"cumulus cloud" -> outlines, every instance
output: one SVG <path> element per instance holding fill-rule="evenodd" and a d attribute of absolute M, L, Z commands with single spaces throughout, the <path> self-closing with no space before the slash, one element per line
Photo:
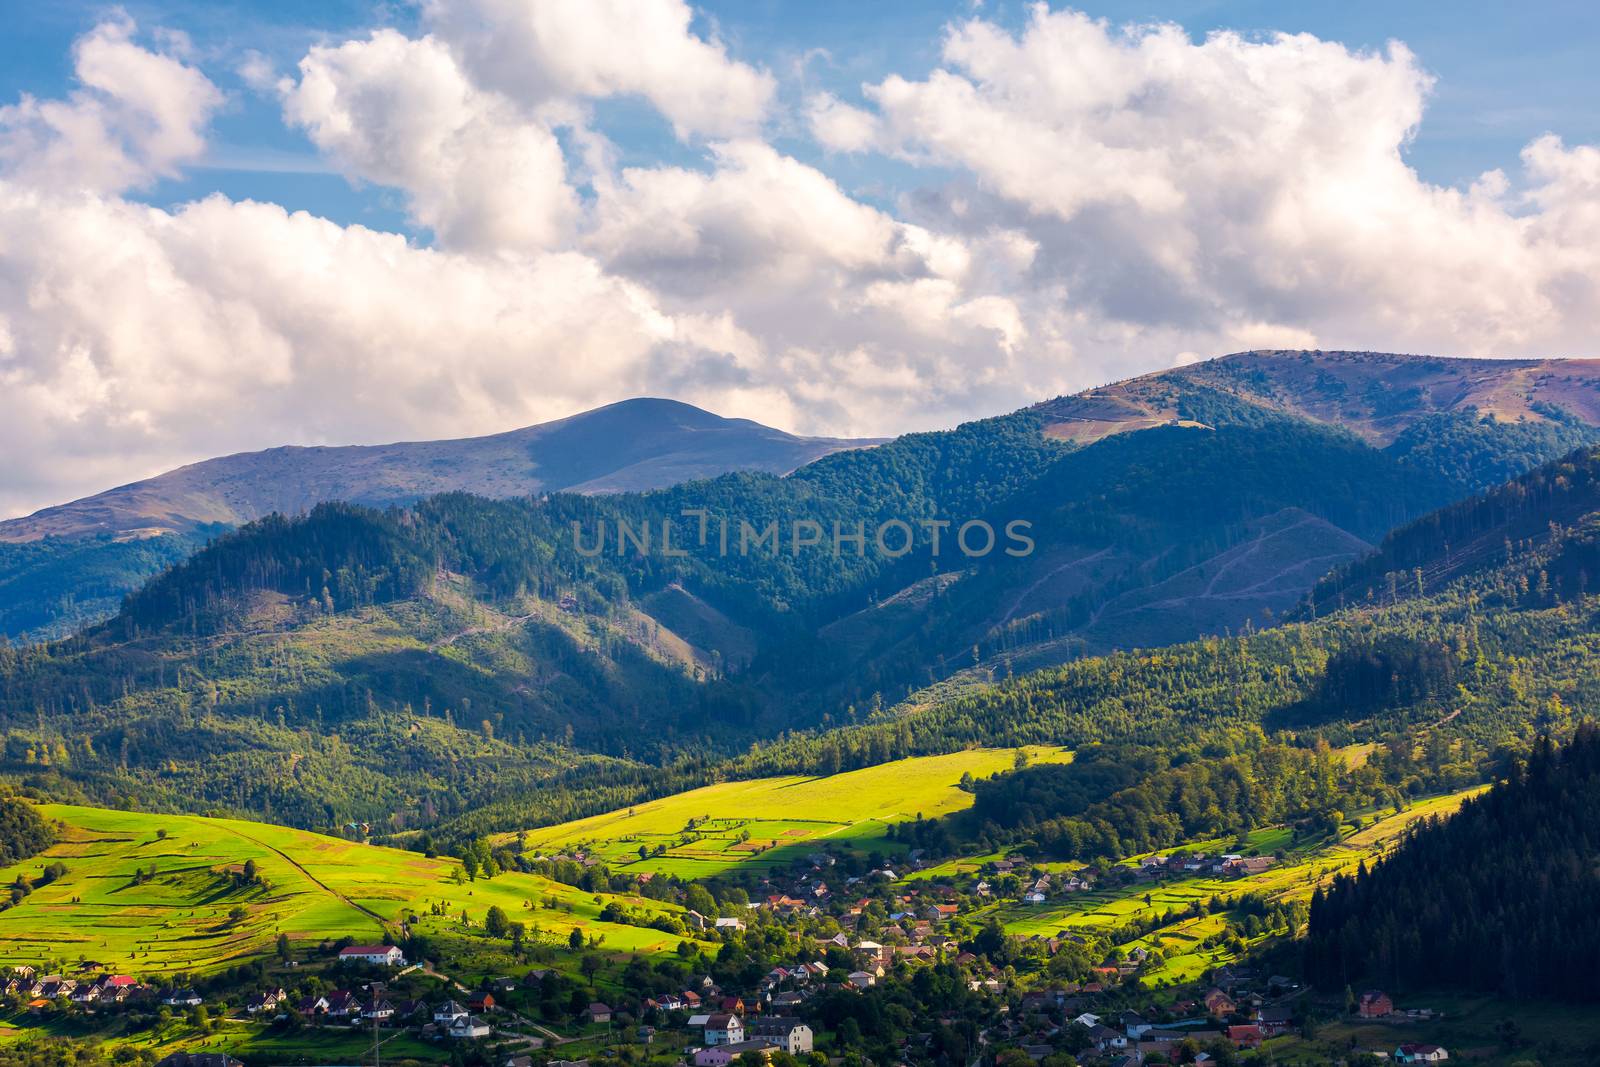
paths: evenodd
<path fill-rule="evenodd" d="M 0 108 L 0 173 L 19 180 L 50 187 L 74 186 L 110 192 L 145 185 L 158 178 L 173 175 L 183 163 L 197 159 L 204 147 L 203 129 L 223 100 L 221 92 L 202 73 L 171 55 L 148 51 L 133 41 L 134 25 L 123 17 L 101 23 L 74 45 L 74 73 L 80 85 L 66 99 L 41 101 L 30 96 Z"/>
<path fill-rule="evenodd" d="M 880 137 L 876 119 L 871 113 L 843 102 L 829 93 L 819 93 L 808 97 L 806 105 L 806 118 L 811 135 L 828 150 L 838 152 L 860 152 L 873 147 Z"/>
<path fill-rule="evenodd" d="M 692 30 L 693 12 L 684 0 L 425 0 L 424 21 L 441 40 L 449 44 L 479 83 L 533 106 L 552 100 L 641 96 L 671 122 L 679 135 L 731 136 L 752 133 L 766 115 L 776 88 L 771 75 L 731 58 L 720 41 L 699 36 Z"/>
<path fill-rule="evenodd" d="M 954 227 L 971 218 L 1012 220 L 1039 242 L 1038 273 L 1061 280 L 1075 304 L 1098 317 L 1148 331 L 1179 330 L 1195 340 L 1351 345 L 1470 354 L 1560 354 L 1590 343 L 1589 324 L 1600 307 L 1573 294 L 1600 271 L 1592 221 L 1596 189 L 1585 181 L 1585 153 L 1547 137 L 1524 153 L 1525 195 L 1512 197 L 1504 174 L 1491 174 L 1464 192 L 1421 181 L 1402 154 L 1422 118 L 1432 82 L 1410 50 L 1395 42 L 1382 52 L 1359 52 L 1303 34 L 1253 39 L 1221 31 L 1197 42 L 1173 24 L 1118 27 L 1073 11 L 1052 12 L 1038 4 L 1020 34 L 976 18 L 949 29 L 941 67 L 919 81 L 893 75 L 864 88 L 876 111 L 834 120 L 837 103 L 813 109 L 813 131 L 821 144 L 856 150 L 869 133 L 875 148 L 916 164 L 956 168 L 975 184 L 924 206 Z"/>
<path fill-rule="evenodd" d="M 576 197 L 567 183 L 563 151 L 550 127 L 521 115 L 507 99 L 472 85 L 447 49 L 432 37 L 412 40 L 392 30 L 380 30 L 367 39 L 312 49 L 299 65 L 299 83 L 283 83 L 284 110 L 287 120 L 305 129 L 314 144 L 349 177 L 406 190 L 413 221 L 432 230 L 442 244 L 452 248 L 549 248 L 561 243 L 577 211 Z"/>
<path fill-rule="evenodd" d="M 937 69 L 914 78 L 889 72 L 862 88 L 863 107 L 817 93 L 783 117 L 773 76 L 741 60 L 680 0 L 435 0 L 412 35 L 385 29 L 312 47 L 285 78 L 255 53 L 234 66 L 253 88 L 278 93 L 285 120 L 353 183 L 398 189 L 430 244 L 218 195 L 169 210 L 139 204 L 130 193 L 198 158 L 222 97 L 175 36 L 146 48 L 127 19 L 106 21 L 74 46 L 78 85 L 62 100 L 23 99 L 0 109 L 0 447 L 11 459 L 0 514 L 58 501 L 208 455 L 285 443 L 373 441 L 495 432 L 636 394 L 667 395 L 804 432 L 875 434 L 946 425 L 1100 382 L 1245 347 L 1338 346 L 1492 355 L 1592 354 L 1600 303 L 1600 149 L 1543 136 L 1509 164 L 1458 190 L 1422 181 L 1403 154 L 1424 117 L 1432 80 L 1403 45 L 1365 53 L 1306 36 L 1191 38 L 1173 25 L 1118 26 L 1039 6 L 1015 33 L 977 17 L 949 27 Z M 642 100 L 684 140 L 672 165 L 640 162 L 634 145 L 612 145 L 593 101 L 622 95 Z M 893 156 L 893 173 L 926 178 L 867 198 L 828 173 L 840 154 Z M 820 164 L 785 155 L 763 133 L 805 128 L 824 150 Z"/>

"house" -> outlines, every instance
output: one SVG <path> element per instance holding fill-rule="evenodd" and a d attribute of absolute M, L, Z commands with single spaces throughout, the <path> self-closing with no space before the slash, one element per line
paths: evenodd
<path fill-rule="evenodd" d="M 479 1013 L 491 1010 L 497 1005 L 493 994 L 487 991 L 477 991 L 469 994 L 466 1004 L 470 1013 Z"/>
<path fill-rule="evenodd" d="M 243 1061 L 224 1053 L 206 1052 L 191 1053 L 187 1052 L 174 1052 L 158 1061 L 154 1067 L 244 1067 Z"/>
<path fill-rule="evenodd" d="M 848 975 L 848 984 L 858 989 L 864 989 L 872 986 L 876 984 L 876 975 L 863 971 L 855 971 Z"/>
<path fill-rule="evenodd" d="M 327 1006 L 325 1014 L 331 1017 L 346 1017 L 351 1014 L 359 1011 L 359 1001 L 355 994 L 347 990 L 336 990 L 326 995 L 326 1002 Z"/>
<path fill-rule="evenodd" d="M 683 916 L 685 925 L 694 930 L 704 930 L 710 925 L 706 917 L 701 913 L 690 908 Z"/>
<path fill-rule="evenodd" d="M 1246 1025 L 1233 1025 L 1228 1027 L 1226 1031 L 1227 1037 L 1237 1048 L 1246 1049 L 1252 1049 L 1259 1048 L 1264 1039 L 1264 1034 L 1259 1026 L 1252 1024 Z"/>
<path fill-rule="evenodd" d="M 1449 1054 L 1444 1048 L 1431 1044 L 1403 1044 L 1396 1049 L 1395 1060 L 1399 1063 L 1434 1063 L 1449 1060 Z"/>
<path fill-rule="evenodd" d="M 707 1046 L 742 1043 L 745 1039 L 745 1031 L 743 1021 L 736 1015 L 719 1013 L 708 1016 L 704 1028 L 704 1041 Z"/>
<path fill-rule="evenodd" d="M 381 1021 L 390 1019 L 394 1017 L 396 1010 L 391 1002 L 378 996 L 374 996 L 372 1000 L 362 1004 L 360 1011 L 360 1018 L 371 1021 Z"/>
<path fill-rule="evenodd" d="M 297 1003 L 295 1009 L 300 1015 L 307 1016 L 324 1015 L 329 1011 L 330 1003 L 325 997 L 319 995 L 301 998 Z"/>
<path fill-rule="evenodd" d="M 459 1017 L 450 1023 L 447 1032 L 452 1039 L 459 1040 L 473 1039 L 487 1037 L 491 1032 L 492 1028 L 489 1022 L 481 1017 L 468 1015 Z"/>
<path fill-rule="evenodd" d="M 715 920 L 715 929 L 722 931 L 732 930 L 733 931 L 743 931 L 746 927 L 744 922 L 738 918 L 728 917 L 722 917 Z"/>
<path fill-rule="evenodd" d="M 447 1026 L 455 1020 L 469 1015 L 470 1013 L 466 1007 L 454 1000 L 448 1000 L 434 1009 L 432 1016 L 435 1023 Z"/>
<path fill-rule="evenodd" d="M 162 999 L 162 1003 L 167 1006 L 182 1007 L 191 1007 L 203 1004 L 203 999 L 198 992 L 192 989 L 178 989 L 171 991 Z"/>
<path fill-rule="evenodd" d="M 254 1014 L 277 1011 L 286 998 L 286 992 L 280 988 L 255 994 L 246 1002 L 246 1011 L 250 1014 Z"/>
<path fill-rule="evenodd" d="M 1237 1003 L 1229 996 L 1217 988 L 1213 988 L 1204 996 L 1204 1003 L 1207 1011 L 1211 1016 L 1220 1018 L 1234 1013 L 1237 1009 Z"/>
<path fill-rule="evenodd" d="M 1138 1038 L 1153 1030 L 1153 1025 L 1136 1012 L 1124 1011 L 1119 1018 L 1119 1023 L 1124 1031 L 1129 1037 Z"/>
<path fill-rule="evenodd" d="M 1047 898 L 1045 894 L 1037 890 L 1031 890 L 1023 896 L 1023 903 L 1031 905 L 1037 905 L 1045 903 Z"/>
<path fill-rule="evenodd" d="M 406 961 L 400 949 L 392 945 L 353 945 L 341 950 L 338 955 L 338 962 L 358 962 L 384 966 L 404 966 Z"/>
<path fill-rule="evenodd" d="M 752 1020 L 747 1029 L 747 1033 L 750 1038 L 769 1042 L 790 1055 L 799 1055 L 813 1051 L 813 1031 L 799 1018 L 776 1016 L 768 1016 Z"/>
<path fill-rule="evenodd" d="M 695 1052 L 693 1060 L 695 1067 L 726 1067 L 746 1053 L 754 1053 L 769 1059 L 775 1048 L 768 1041 L 752 1040 L 705 1047 Z"/>
<path fill-rule="evenodd" d="M 1294 1008 L 1284 1005 L 1280 1005 L 1263 1009 L 1259 1023 L 1264 1035 L 1269 1037 L 1279 1035 L 1287 1032 L 1292 1028 L 1294 1016 Z"/>
<path fill-rule="evenodd" d="M 1385 993 L 1379 990 L 1369 990 L 1362 993 L 1358 1003 L 1357 1014 L 1363 1018 L 1379 1018 L 1388 1016 L 1394 1013 L 1395 1009 L 1392 999 Z"/>
<path fill-rule="evenodd" d="M 594 1002 L 589 1004 L 586 1010 L 589 1021 L 593 1024 L 609 1024 L 612 1020 L 613 1012 L 611 1008 L 602 1002 Z"/>

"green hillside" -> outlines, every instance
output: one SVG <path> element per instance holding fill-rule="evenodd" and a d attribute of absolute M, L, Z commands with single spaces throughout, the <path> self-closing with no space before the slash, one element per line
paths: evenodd
<path fill-rule="evenodd" d="M 564 944 L 573 929 L 604 938 L 609 950 L 655 952 L 672 949 L 683 937 L 647 927 L 600 921 L 599 912 L 612 900 L 655 915 L 682 909 L 654 900 L 588 892 L 534 875 L 506 871 L 491 879 L 456 880 L 461 863 L 258 823 L 187 816 L 143 814 L 63 805 L 44 805 L 40 813 L 60 824 L 60 841 L 41 854 L 0 871 L 5 882 L 37 877 L 50 864 L 64 864 L 66 872 L 0 912 L 0 964 L 76 968 L 85 959 L 102 968 L 138 974 L 202 973 L 274 954 L 278 934 L 287 934 L 297 953 L 308 954 L 321 942 L 348 937 L 364 943 L 414 933 L 447 939 L 480 928 L 490 905 L 538 929 L 548 942 Z M 246 864 L 252 864 L 259 882 L 240 882 Z"/>
<path fill-rule="evenodd" d="M 973 795 L 959 787 L 963 777 L 982 778 L 1014 768 L 1020 751 L 1032 762 L 1067 761 L 1071 753 L 1035 745 L 1025 749 L 981 749 L 895 761 L 829 776 L 791 776 L 724 782 L 642 803 L 617 811 L 517 834 L 527 851 L 556 852 L 582 849 L 624 873 L 668 872 L 683 878 L 709 877 L 736 869 L 765 869 L 828 847 L 845 846 L 859 852 L 874 850 L 890 855 L 901 850 L 885 836 L 890 826 L 920 817 L 935 818 L 969 808 Z"/>

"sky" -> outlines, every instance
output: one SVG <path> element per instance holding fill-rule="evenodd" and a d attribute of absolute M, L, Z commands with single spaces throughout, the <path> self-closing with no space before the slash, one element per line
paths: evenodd
<path fill-rule="evenodd" d="M 214 455 L 286 444 L 368 443 L 495 433 L 636 395 L 669 396 L 799 433 L 872 436 L 942 427 L 1112 380 L 1248 348 L 1351 348 L 1483 357 L 1600 356 L 1600 8 L 1592 4 L 1422 4 L 1237 2 L 1050 4 L 986 1 L 686 0 L 135 0 L 125 3 L 0 3 L 0 517 L 13 516 Z"/>

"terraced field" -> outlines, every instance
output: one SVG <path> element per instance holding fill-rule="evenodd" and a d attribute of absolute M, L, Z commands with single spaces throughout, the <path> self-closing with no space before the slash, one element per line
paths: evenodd
<path fill-rule="evenodd" d="M 528 850 L 552 853 L 585 849 L 605 860 L 610 867 L 642 872 L 669 872 L 684 878 L 706 877 L 740 866 L 784 863 L 827 844 L 845 842 L 861 850 L 895 851 L 884 835 L 890 823 L 948 814 L 971 806 L 972 796 L 957 786 L 965 772 L 979 779 L 1014 766 L 1015 749 L 978 749 L 943 755 L 913 758 L 825 777 L 794 776 L 721 783 L 593 817 L 527 832 Z M 1032 763 L 1070 760 L 1067 750 L 1035 746 L 1026 750 Z"/>
<path fill-rule="evenodd" d="M 1195 877 L 1078 893 L 1060 903 L 1032 906 L 1016 903 L 998 904 L 978 916 L 995 916 L 1011 934 L 1053 936 L 1062 932 L 1103 932 L 1185 911 L 1194 903 L 1259 893 L 1272 900 L 1308 899 L 1316 887 L 1386 852 L 1414 820 L 1453 813 L 1465 799 L 1480 792 L 1482 787 L 1420 801 L 1401 813 L 1387 815 L 1344 836 L 1336 843 L 1289 852 L 1284 862 L 1260 874 L 1239 878 Z M 1223 929 L 1227 913 L 1183 916 L 1119 947 L 1162 951 L 1166 957 L 1162 966 L 1144 975 L 1144 984 L 1157 986 L 1192 980 L 1209 968 L 1231 961 L 1235 957 L 1222 947 L 1206 949 L 1202 943 Z M 1249 834 L 1249 847 L 1266 855 L 1288 845 L 1289 832 L 1274 826 Z M 1233 841 L 1194 842 L 1184 847 L 1194 851 L 1217 851 L 1232 847 Z M 1080 864 L 1050 864 L 1051 868 L 1076 869 Z M 1134 857 L 1126 863 L 1135 866 L 1143 857 Z"/>
<path fill-rule="evenodd" d="M 36 879 L 46 865 L 60 861 L 68 873 L 0 913 L 0 964 L 76 964 L 86 960 L 137 974 L 210 971 L 271 952 L 280 932 L 302 945 L 346 936 L 375 941 L 411 913 L 424 931 L 445 934 L 479 925 L 490 905 L 499 905 L 511 919 L 535 925 L 546 939 L 564 941 L 575 926 L 618 951 L 656 952 L 674 948 L 681 938 L 658 930 L 598 921 L 605 900 L 620 899 L 637 911 L 654 914 L 682 909 L 640 897 L 602 898 L 544 878 L 512 872 L 476 882 L 456 882 L 459 863 L 260 823 L 46 804 L 40 813 L 61 824 L 61 840 L 45 853 L 0 871 L 8 885 L 20 874 Z M 242 886 L 234 876 L 251 860 L 262 882 Z"/>

